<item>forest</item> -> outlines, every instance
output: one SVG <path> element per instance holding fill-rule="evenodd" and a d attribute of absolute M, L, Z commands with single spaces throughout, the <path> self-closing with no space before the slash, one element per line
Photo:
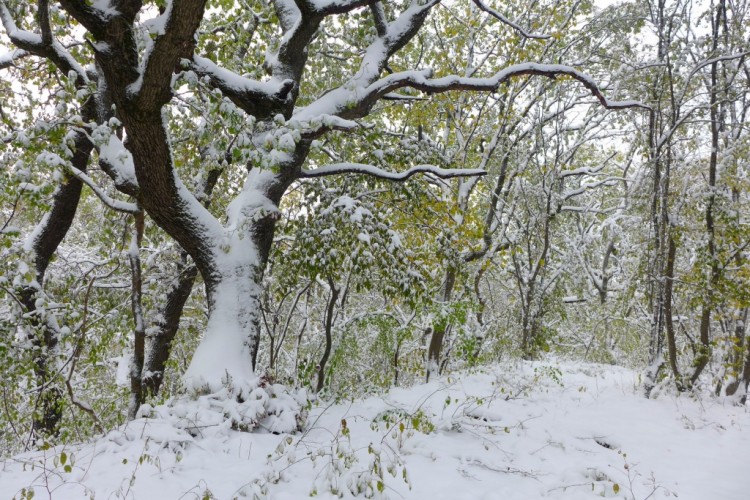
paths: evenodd
<path fill-rule="evenodd" d="M 304 430 L 310 405 L 363 398 L 507 362 L 529 363 L 547 360 L 625 367 L 637 372 L 640 398 L 688 395 L 745 407 L 750 374 L 750 339 L 746 330 L 750 305 L 750 3 L 745 0 L 533 0 L 0 0 L 0 424 L 2 456 L 93 439 L 134 420 L 168 415 L 181 430 L 201 422 L 224 423 L 234 431 L 288 433 Z"/>

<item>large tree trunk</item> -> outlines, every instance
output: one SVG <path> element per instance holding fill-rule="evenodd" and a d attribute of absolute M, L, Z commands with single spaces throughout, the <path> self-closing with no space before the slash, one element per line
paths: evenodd
<path fill-rule="evenodd" d="M 278 216 L 278 203 L 291 181 L 267 172 L 252 170 L 249 175 L 242 193 L 228 209 L 229 220 L 222 237 L 210 251 L 212 256 L 209 267 L 203 264 L 202 274 L 206 285 L 209 314 L 206 331 L 183 378 L 186 388 L 194 393 L 215 392 L 225 385 L 241 393 L 255 382 L 254 362 L 260 340 L 262 281 L 269 255 Z"/>
<path fill-rule="evenodd" d="M 260 280 L 262 273 L 256 252 L 243 248 L 229 252 L 225 261 L 218 265 L 222 272 L 206 285 L 209 304 L 209 316 L 205 333 L 184 376 L 184 382 L 187 389 L 197 393 L 207 393 L 218 392 L 224 386 L 232 388 L 240 393 L 248 388 L 247 384 L 255 379 L 252 363 L 253 353 L 259 338 L 260 306 L 261 289 Z"/>

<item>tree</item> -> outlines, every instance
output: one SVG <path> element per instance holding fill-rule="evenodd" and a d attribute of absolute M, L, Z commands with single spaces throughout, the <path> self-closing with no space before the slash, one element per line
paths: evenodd
<path fill-rule="evenodd" d="M 492 92 L 511 78 L 536 75 L 554 78 L 563 75 L 578 81 L 607 108 L 639 107 L 637 101 L 609 102 L 591 78 L 575 68 L 557 64 L 517 64 L 485 76 L 434 76 L 434 71 L 399 56 L 403 48 L 414 42 L 440 0 L 389 3 L 360 0 L 321 2 L 275 0 L 272 4 L 197 0 L 157 3 L 128 0 L 90 3 L 82 0 L 61 0 L 58 8 L 39 0 L 33 13 L 23 2 L 5 0 L 0 5 L 3 24 L 12 44 L 21 50 L 10 57 L 17 65 L 21 56 L 43 57 L 62 68 L 66 77 L 80 83 L 80 91 L 57 96 L 58 128 L 74 130 L 92 139 L 113 181 L 134 200 L 127 202 L 101 196 L 111 207 L 134 214 L 142 210 L 189 254 L 204 282 L 208 304 L 208 326 L 184 376 L 184 385 L 192 394 L 215 393 L 227 388 L 229 397 L 246 400 L 258 384 L 252 363 L 258 347 L 263 274 L 269 257 L 281 200 L 292 185 L 300 179 L 339 175 L 368 175 L 400 182 L 420 173 L 446 178 L 484 175 L 480 169 L 448 170 L 420 164 L 399 173 L 368 165 L 345 162 L 324 165 L 314 153 L 320 137 L 355 130 L 382 101 L 401 98 L 400 90 L 411 89 L 428 94 L 456 91 Z M 243 118 L 228 151 L 232 169 L 227 187 L 235 194 L 219 216 L 204 206 L 183 174 L 187 163 L 199 159 L 199 152 L 189 145 L 177 147 L 171 139 L 174 120 L 190 127 L 176 104 L 178 93 L 204 86 L 211 88 L 212 113 Z M 310 83 L 315 62 L 308 55 L 327 46 L 341 47 L 357 57 L 323 70 L 334 86 L 325 92 Z M 55 164 L 96 188 L 70 160 L 89 146 L 82 143 L 51 151 Z M 94 120 L 82 114 L 67 115 L 66 104 L 93 102 L 99 114 Z M 481 8 L 518 31 L 516 24 L 477 0 Z M 29 50 L 29 40 L 46 50 Z M 247 415 L 245 425 L 254 426 L 255 417 Z"/>
<path fill-rule="evenodd" d="M 723 1 L 703 6 L 700 12 L 692 2 L 658 0 L 635 5 L 648 15 L 644 17 L 656 36 L 650 63 L 641 66 L 636 72 L 650 75 L 643 79 L 651 106 L 646 152 L 651 179 L 650 204 L 651 231 L 648 270 L 650 325 L 649 373 L 646 378 L 646 394 L 650 392 L 659 378 L 665 344 L 668 363 L 673 381 L 679 390 L 685 390 L 695 384 L 711 358 L 712 319 L 717 303 L 717 291 L 724 279 L 719 234 L 722 207 L 718 194 L 723 190 L 718 160 L 722 155 L 730 165 L 731 149 L 737 145 L 741 134 L 725 134 L 733 117 L 744 107 L 740 83 L 747 54 L 746 43 L 732 33 L 742 22 L 745 10 L 742 5 L 728 6 Z M 685 339 L 692 353 L 690 366 L 682 366 L 680 358 Z M 697 306 L 702 311 L 697 325 L 682 311 Z M 701 247 L 697 266 L 685 265 L 696 247 Z M 704 22 L 709 27 L 708 35 L 697 35 L 694 28 Z M 692 206 L 701 206 L 703 213 L 703 223 L 691 219 L 696 214 Z M 707 175 L 695 172 L 692 164 L 707 164 Z M 702 224 L 706 229 L 695 235 L 696 224 Z M 685 288 L 684 280 L 701 284 Z M 677 334 L 681 328 L 686 334 L 684 339 Z M 708 125 L 707 130 L 701 127 L 702 118 Z"/>

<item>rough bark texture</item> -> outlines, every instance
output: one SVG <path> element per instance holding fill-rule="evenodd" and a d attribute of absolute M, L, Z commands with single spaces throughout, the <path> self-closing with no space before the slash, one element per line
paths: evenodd
<path fill-rule="evenodd" d="M 178 265 L 178 271 L 174 282 L 167 292 L 165 301 L 158 319 L 154 326 L 155 332 L 147 338 L 147 349 L 143 367 L 143 384 L 147 395 L 152 396 L 158 394 L 164 380 L 164 372 L 171 353 L 172 343 L 178 331 L 184 307 L 192 291 L 195 280 L 198 274 L 197 269 L 192 263 L 187 255 L 183 254 Z"/>

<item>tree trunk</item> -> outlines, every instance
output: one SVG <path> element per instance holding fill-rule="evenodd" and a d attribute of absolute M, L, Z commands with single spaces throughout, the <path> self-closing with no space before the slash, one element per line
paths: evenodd
<path fill-rule="evenodd" d="M 220 258 L 216 267 L 220 270 L 206 286 L 208 301 L 208 323 L 203 337 L 195 352 L 183 379 L 187 389 L 194 393 L 215 393 L 226 387 L 241 396 L 255 378 L 252 362 L 253 354 L 259 339 L 261 286 L 262 270 L 257 259 L 257 252 L 246 248 L 231 249 L 224 259 Z"/>
<path fill-rule="evenodd" d="M 331 353 L 332 347 L 332 333 L 333 319 L 335 306 L 339 296 L 340 290 L 336 288 L 333 280 L 329 278 L 330 294 L 328 302 L 324 321 L 325 341 L 325 345 L 324 352 L 318 365 L 318 374 L 317 383 L 315 391 L 317 393 L 321 391 L 325 384 L 325 369 Z"/>
<path fill-rule="evenodd" d="M 426 381 L 428 382 L 433 374 L 438 375 L 440 368 L 440 358 L 448 323 L 447 319 L 443 319 L 433 324 L 432 333 L 428 350 L 426 373 Z M 441 304 L 446 305 L 450 302 L 453 290 L 455 286 L 457 276 L 457 272 L 455 268 L 451 266 L 446 269 L 444 289 Z"/>
<path fill-rule="evenodd" d="M 182 249 L 177 267 L 177 273 L 166 295 L 166 299 L 155 322 L 153 333 L 148 336 L 142 375 L 143 386 L 146 396 L 155 396 L 159 391 L 164 379 L 164 371 L 171 352 L 172 343 L 178 331 L 184 307 L 191 294 L 198 271 L 187 253 Z M 200 199 L 204 200 L 203 204 L 207 209 L 210 204 L 212 192 L 224 168 L 222 168 L 211 170 L 202 186 Z"/>
<path fill-rule="evenodd" d="M 139 408 L 144 400 L 143 374 L 145 343 L 145 322 L 142 304 L 142 269 L 140 255 L 140 249 L 144 227 L 144 216 L 142 212 L 134 216 L 134 229 L 128 253 L 131 270 L 131 306 L 134 323 L 134 344 L 130 370 L 131 397 L 128 412 L 128 418 L 132 420 L 136 417 Z"/>
<path fill-rule="evenodd" d="M 720 277 L 719 264 L 716 253 L 714 211 L 716 192 L 718 155 L 720 133 L 723 127 L 719 116 L 719 96 L 718 61 L 711 63 L 710 106 L 711 151 L 709 158 L 708 197 L 706 201 L 705 222 L 706 226 L 707 250 L 709 262 L 709 279 L 706 287 L 703 302 L 700 329 L 700 344 L 695 362 L 695 368 L 690 380 L 691 386 L 695 383 L 709 362 L 711 354 L 710 333 L 711 316 L 714 305 L 714 291 L 718 284 Z M 712 52 L 715 57 L 718 50 L 720 26 L 725 6 L 722 0 L 716 8 L 716 15 L 712 20 Z"/>
<path fill-rule="evenodd" d="M 664 315 L 668 348 L 669 363 L 674 376 L 676 385 L 679 391 L 684 390 L 681 377 L 677 363 L 677 351 L 675 331 L 673 321 L 673 293 L 674 271 L 674 265 L 676 254 L 676 246 L 673 235 L 670 230 L 667 239 L 667 259 L 664 274 L 664 299 L 663 303 Z"/>
<path fill-rule="evenodd" d="M 145 391 L 147 396 L 155 396 L 159 391 L 164 380 L 164 371 L 171 352 L 172 343 L 178 330 L 184 306 L 190 295 L 198 273 L 196 268 L 189 259 L 188 255 L 183 252 L 178 268 L 178 274 L 166 295 L 166 299 L 155 325 L 155 332 L 147 337 L 147 349 L 144 362 L 142 376 Z"/>
<path fill-rule="evenodd" d="M 29 241 L 36 273 L 36 287 L 25 287 L 21 292 L 20 296 L 27 314 L 38 333 L 31 340 L 35 348 L 34 368 L 37 386 L 39 390 L 38 407 L 34 414 L 32 426 L 35 433 L 46 435 L 56 435 L 62 414 L 62 391 L 54 385 L 53 377 L 56 372 L 53 359 L 60 339 L 57 325 L 53 318 L 47 318 L 38 310 L 37 301 L 44 288 L 45 274 L 53 256 L 69 230 L 76 213 L 82 189 L 82 182 L 70 176 L 57 189 L 53 197 L 52 207 L 35 229 Z M 73 166 L 81 171 L 86 171 L 93 146 L 84 133 L 76 133 L 74 141 L 75 149 L 72 160 Z M 90 121 L 95 115 L 95 105 L 92 98 L 83 106 L 83 118 Z"/>
<path fill-rule="evenodd" d="M 735 330 L 734 335 L 735 339 L 733 348 L 727 357 L 725 364 L 731 366 L 733 370 L 736 370 L 734 377 L 726 386 L 725 394 L 728 396 L 734 396 L 740 387 L 744 388 L 743 398 L 746 398 L 748 383 L 750 383 L 750 343 L 747 338 L 746 331 L 746 326 L 749 308 L 743 308 L 735 322 Z M 720 392 L 720 385 L 716 392 L 718 396 Z"/>

